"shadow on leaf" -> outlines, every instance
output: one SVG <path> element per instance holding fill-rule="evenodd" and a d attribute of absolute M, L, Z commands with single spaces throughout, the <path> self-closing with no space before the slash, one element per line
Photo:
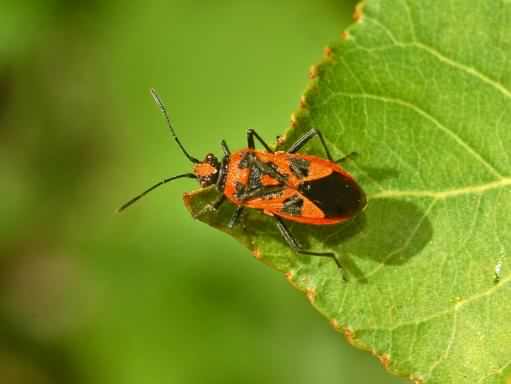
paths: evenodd
<path fill-rule="evenodd" d="M 431 222 L 416 205 L 406 201 L 391 199 L 379 199 L 370 201 L 366 210 L 359 216 L 354 219 L 343 224 L 331 226 L 320 226 L 292 225 L 292 231 L 308 250 L 311 244 L 324 244 L 325 249 L 331 249 L 335 251 L 348 274 L 361 283 L 368 283 L 366 275 L 367 271 L 363 271 L 356 263 L 357 258 L 368 259 L 388 267 L 403 265 L 420 252 L 427 244 L 431 240 L 433 232 Z M 374 269 L 373 265 L 370 270 Z"/>
<path fill-rule="evenodd" d="M 367 266 L 362 270 L 356 263 L 357 258 L 367 259 L 389 267 L 395 267 L 406 263 L 423 249 L 432 238 L 432 225 L 428 218 L 418 206 L 410 202 L 394 199 L 377 199 L 369 201 L 367 209 L 359 216 L 343 224 L 330 226 L 314 226 L 287 222 L 287 227 L 306 250 L 334 250 L 348 273 L 360 282 L 367 282 Z M 271 218 L 253 210 L 247 210 L 239 225 L 229 231 L 226 226 L 234 209 L 230 204 L 225 204 L 219 211 L 213 212 L 203 208 L 208 205 L 201 199 L 187 199 L 187 205 L 195 212 L 201 212 L 201 220 L 228 233 L 237 238 L 254 251 L 253 247 L 264 248 L 270 244 L 275 253 L 274 245 L 290 249 L 281 236 Z M 213 201 L 214 191 L 204 191 L 200 194 L 207 201 Z M 287 263 L 272 266 L 280 270 L 284 269 L 296 260 L 293 255 L 293 260 L 289 259 Z M 299 255 L 300 262 L 309 263 L 314 257 Z M 286 259 L 293 254 L 290 250 L 279 256 Z M 276 256 L 271 256 L 269 262 L 274 265 Z M 374 270 L 374 265 L 368 268 Z"/>
<path fill-rule="evenodd" d="M 326 245 L 336 250 L 340 257 L 351 262 L 345 262 L 347 269 L 359 279 L 363 280 L 364 275 L 356 266 L 353 259 L 358 258 L 369 259 L 386 266 L 398 266 L 404 264 L 421 251 L 431 239 L 433 232 L 431 222 L 420 208 L 414 204 L 406 201 L 391 199 L 378 199 L 370 201 L 365 212 L 351 222 L 337 226 L 337 228 L 328 228 L 324 240 Z"/>

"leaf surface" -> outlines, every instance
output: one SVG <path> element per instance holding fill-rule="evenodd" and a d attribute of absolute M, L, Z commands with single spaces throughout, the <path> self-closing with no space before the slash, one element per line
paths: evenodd
<path fill-rule="evenodd" d="M 432 383 L 511 383 L 511 278 L 508 253 L 511 248 L 511 61 L 511 2 L 503 0 L 455 1 L 368 0 L 355 11 L 355 24 L 342 34 L 342 40 L 326 49 L 324 61 L 311 69 L 312 81 L 279 147 L 283 151 L 312 126 L 322 131 L 334 157 L 339 158 L 354 150 L 361 155 L 345 165 L 368 193 L 368 206 L 362 215 L 342 225 L 322 227 L 290 224 L 291 232 L 309 249 L 335 251 L 346 268 L 350 281 L 344 282 L 334 263 L 328 259 L 295 255 L 281 238 L 272 218 L 253 211 L 246 213 L 242 224 L 231 231 L 226 227 L 234 208 L 226 205 L 216 212 L 207 207 L 218 195 L 212 188 L 185 196 L 186 204 L 199 219 L 230 234 L 245 244 L 262 261 L 285 274 L 292 284 L 306 293 L 313 306 L 354 345 L 375 354 L 389 371 L 417 382 Z M 304 147 L 304 152 L 324 156 L 318 141 Z"/>

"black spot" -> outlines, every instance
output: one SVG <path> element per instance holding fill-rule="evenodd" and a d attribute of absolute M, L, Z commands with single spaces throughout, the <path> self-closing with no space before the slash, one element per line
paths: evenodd
<path fill-rule="evenodd" d="M 366 197 L 364 193 L 355 181 L 337 172 L 333 172 L 329 175 L 320 179 L 305 182 L 300 185 L 299 190 L 305 197 L 309 199 L 324 212 L 325 216 L 329 218 L 340 217 L 350 217 L 355 215 L 365 207 L 366 203 Z"/>
<path fill-rule="evenodd" d="M 302 179 L 308 176 L 310 163 L 308 160 L 302 158 L 294 157 L 290 157 L 289 159 L 290 165 L 290 169 L 294 175 L 300 179 Z"/>
<path fill-rule="evenodd" d="M 284 200 L 282 209 L 280 210 L 283 212 L 294 216 L 298 216 L 301 215 L 302 210 L 303 206 L 304 203 L 302 197 L 301 199 L 298 195 L 294 195 L 289 198 L 285 200 Z"/>

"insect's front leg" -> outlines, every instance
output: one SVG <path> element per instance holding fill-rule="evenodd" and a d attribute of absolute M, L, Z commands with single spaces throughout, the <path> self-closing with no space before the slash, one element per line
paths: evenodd
<path fill-rule="evenodd" d="M 268 153 L 273 153 L 273 151 L 255 130 L 251 129 L 247 129 L 247 145 L 249 149 L 255 149 L 254 135 Z"/>
<path fill-rule="evenodd" d="M 222 140 L 220 144 L 225 156 L 229 156 L 231 153 L 225 140 Z"/>
<path fill-rule="evenodd" d="M 331 155 L 324 139 L 320 131 L 313 128 L 307 132 L 297 139 L 295 143 L 288 149 L 287 153 L 295 153 L 299 151 L 306 143 L 316 136 L 319 138 L 327 156 L 330 161 L 334 161 Z"/>

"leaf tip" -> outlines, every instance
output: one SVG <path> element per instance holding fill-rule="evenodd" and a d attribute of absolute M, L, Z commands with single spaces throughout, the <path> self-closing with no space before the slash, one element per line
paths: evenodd
<path fill-rule="evenodd" d="M 183 195 L 183 202 L 185 207 L 193 217 L 194 212 L 193 203 L 193 192 L 185 192 Z"/>
<path fill-rule="evenodd" d="M 192 193 L 188 192 L 185 192 L 183 195 L 183 200 L 184 204 L 188 207 L 190 205 L 192 196 L 191 197 Z"/>

